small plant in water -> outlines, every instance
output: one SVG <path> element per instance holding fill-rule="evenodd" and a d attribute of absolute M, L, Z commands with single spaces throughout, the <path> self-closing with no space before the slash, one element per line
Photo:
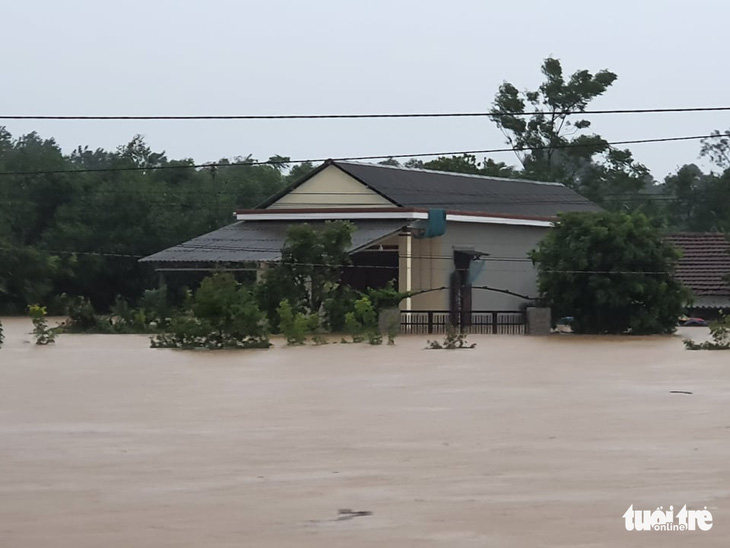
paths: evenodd
<path fill-rule="evenodd" d="M 1 348 L 4 341 L 4 332 L 2 323 L 0 320 L 0 346 Z"/>
<path fill-rule="evenodd" d="M 329 342 L 327 338 L 323 334 L 319 333 L 312 335 L 312 340 L 313 344 L 317 346 L 329 344 Z"/>
<path fill-rule="evenodd" d="M 456 349 L 467 348 L 471 349 L 476 347 L 476 343 L 469 344 L 467 340 L 467 335 L 459 331 L 453 326 L 449 325 L 447 328 L 446 336 L 443 342 L 427 340 L 427 349 Z"/>
<path fill-rule="evenodd" d="M 303 345 L 306 341 L 309 322 L 307 316 L 301 313 L 294 313 L 291 305 L 287 299 L 281 301 L 277 310 L 280 318 L 280 322 L 279 326 L 282 333 L 285 337 L 288 345 Z"/>
<path fill-rule="evenodd" d="M 369 344 L 374 345 L 381 345 L 383 342 L 383 338 L 379 331 L 375 330 L 369 330 L 367 333 L 367 339 Z"/>
<path fill-rule="evenodd" d="M 696 343 L 691 339 L 686 339 L 683 341 L 686 348 L 690 350 L 730 350 L 730 315 L 721 315 L 718 319 L 710 323 L 710 334 L 713 340 L 700 343 Z"/>
<path fill-rule="evenodd" d="M 383 337 L 379 330 L 377 312 L 369 298 L 365 296 L 356 301 L 354 305 L 354 310 L 345 314 L 345 328 L 352 338 L 352 342 L 357 343 L 367 340 L 370 345 L 380 345 L 383 341 Z"/>
<path fill-rule="evenodd" d="M 46 345 L 50 343 L 54 343 L 59 329 L 49 327 L 46 319 L 47 311 L 46 307 L 42 307 L 38 305 L 30 305 L 28 308 L 29 316 L 31 317 L 34 328 L 33 333 L 35 337 L 35 344 L 40 345 Z"/>

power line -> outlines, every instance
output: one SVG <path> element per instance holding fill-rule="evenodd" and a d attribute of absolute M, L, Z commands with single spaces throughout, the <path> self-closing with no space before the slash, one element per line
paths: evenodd
<path fill-rule="evenodd" d="M 457 118 L 486 117 L 497 118 L 511 116 L 529 116 L 551 114 L 562 116 L 573 115 L 648 114 L 678 113 L 719 112 L 730 111 L 730 106 L 714 107 L 649 108 L 639 109 L 612 109 L 573 111 L 540 111 L 518 112 L 453 112 L 419 113 L 309 114 L 263 115 L 0 115 L 0 120 L 40 120 L 71 121 L 115 121 L 136 120 L 159 121 L 209 120 L 311 120 L 334 119 L 396 119 L 419 118 Z"/>
<path fill-rule="evenodd" d="M 548 273 L 583 274 L 616 275 L 671 275 L 671 272 L 662 271 L 620 270 L 581 270 L 553 269 L 542 271 Z M 97 252 L 90 252 L 63 250 L 47 250 L 43 249 L 42 251 L 51 254 L 64 254 L 106 257 L 129 258 L 137 259 L 146 256 L 128 254 Z M 337 268 L 356 268 L 379 269 L 400 269 L 400 266 L 378 265 L 368 265 L 368 266 L 349 264 L 303 263 L 297 263 L 297 266 L 305 266 Z M 494 272 L 533 272 L 537 269 L 495 269 L 491 268 L 485 273 Z M 431 258 L 452 260 L 452 257 L 409 256 L 413 259 L 427 259 Z M 495 262 L 509 262 L 508 258 L 498 259 Z M 438 270 L 450 271 L 452 267 L 444 267 Z M 11 250 L 14 248 L 0 247 L 0 250 Z M 527 261 L 532 262 L 528 259 L 518 259 L 519 262 Z M 407 256 L 399 256 L 399 258 L 410 258 Z M 226 271 L 224 267 L 219 270 Z"/>
<path fill-rule="evenodd" d="M 295 164 L 306 163 L 322 163 L 328 161 L 361 161 L 383 159 L 410 158 L 441 156 L 454 156 L 547 150 L 551 149 L 596 148 L 597 143 L 572 143 L 563 145 L 523 147 L 512 147 L 495 149 L 458 151 L 435 152 L 408 154 L 396 154 L 331 158 L 323 158 L 283 161 L 279 160 L 251 161 L 237 164 L 225 163 L 216 163 L 152 166 L 138 166 L 107 168 L 91 168 L 33 171 L 6 171 L 0 172 L 0 176 L 26 176 L 35 175 L 91 173 L 106 172 L 127 172 L 213 168 L 229 168 L 253 166 Z M 705 135 L 626 140 L 601 143 L 608 146 L 687 141 L 726 137 L 723 133 Z"/>
<path fill-rule="evenodd" d="M 15 199 L 3 200 L 2 204 L 29 205 L 59 205 L 59 207 L 82 205 L 88 206 L 87 210 L 91 208 L 101 209 L 115 204 L 111 202 L 107 203 L 93 199 L 102 196 L 117 196 L 124 197 L 130 194 L 148 194 L 144 191 L 131 189 L 127 191 L 94 191 L 84 196 L 72 196 L 70 201 L 60 202 L 52 197 L 42 197 L 38 199 Z M 485 201 L 466 200 L 458 202 L 454 201 L 449 195 L 450 211 L 468 213 L 489 213 L 489 211 L 475 211 L 471 209 L 460 210 L 457 206 L 477 206 L 481 205 L 485 207 L 505 205 L 586 205 L 586 200 L 565 200 L 525 199 L 518 202 L 501 200 Z M 166 199 L 155 199 L 143 198 L 134 205 L 164 206 L 169 209 L 174 208 L 190 209 L 195 206 L 207 206 L 211 207 L 228 205 L 223 200 L 205 199 L 205 192 L 198 195 L 171 195 Z M 680 198 L 670 195 L 639 195 L 616 196 L 608 195 L 602 198 L 602 203 L 621 204 L 664 203 L 681 203 Z M 327 206 L 350 207 L 363 207 L 373 205 L 365 203 L 341 202 L 343 203 L 328 203 Z M 429 203 L 423 202 L 417 207 L 423 209 L 443 206 L 443 201 Z M 298 202 L 297 207 L 313 207 L 322 204 L 318 202 Z M 730 197 L 730 190 L 717 191 L 715 196 Z M 496 209 L 491 215 L 497 216 L 510 214 Z M 264 210 L 270 214 L 278 210 Z M 237 208 L 232 204 L 231 211 Z M 249 220 L 245 222 L 259 222 Z M 340 220 L 349 220 L 344 217 Z"/>

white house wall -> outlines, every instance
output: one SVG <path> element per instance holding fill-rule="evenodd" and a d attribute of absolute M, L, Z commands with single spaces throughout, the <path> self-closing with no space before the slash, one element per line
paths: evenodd
<path fill-rule="evenodd" d="M 269 206 L 267 209 L 276 209 L 295 208 L 300 209 L 350 207 L 393 207 L 393 203 L 381 196 L 335 166 L 329 166 Z"/>
<path fill-rule="evenodd" d="M 450 274 L 454 271 L 453 256 L 454 249 L 467 248 L 490 254 L 472 285 L 498 288 L 533 297 L 537 296 L 537 274 L 532 264 L 528 260 L 528 254 L 546 234 L 548 229 L 544 227 L 516 226 L 448 222 L 445 235 L 430 239 L 411 239 L 411 290 L 415 291 L 448 286 Z M 485 290 L 473 289 L 473 310 L 515 310 L 525 301 L 517 297 Z M 443 290 L 415 296 L 411 301 L 410 310 L 447 310 L 449 306 L 448 290 Z M 401 258 L 401 290 L 405 290 L 405 261 Z M 401 237 L 400 253 L 403 258 L 406 254 L 406 237 Z"/>

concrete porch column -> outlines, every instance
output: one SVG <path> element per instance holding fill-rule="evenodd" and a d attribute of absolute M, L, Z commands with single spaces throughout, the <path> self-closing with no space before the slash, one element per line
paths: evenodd
<path fill-rule="evenodd" d="M 413 290 L 413 236 L 409 233 L 404 233 L 399 235 L 399 265 L 398 288 L 399 292 L 409 292 Z M 400 306 L 401 310 L 412 310 L 412 299 L 409 297 L 400 302 Z"/>

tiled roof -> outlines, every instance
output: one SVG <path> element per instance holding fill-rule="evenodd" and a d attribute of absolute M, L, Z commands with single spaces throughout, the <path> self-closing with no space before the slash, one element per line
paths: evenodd
<path fill-rule="evenodd" d="M 719 233 L 677 233 L 666 236 L 667 240 L 682 251 L 683 255 L 678 264 L 676 277 L 697 296 L 730 296 L 730 284 L 726 279 L 730 274 L 730 243 L 726 235 Z"/>

